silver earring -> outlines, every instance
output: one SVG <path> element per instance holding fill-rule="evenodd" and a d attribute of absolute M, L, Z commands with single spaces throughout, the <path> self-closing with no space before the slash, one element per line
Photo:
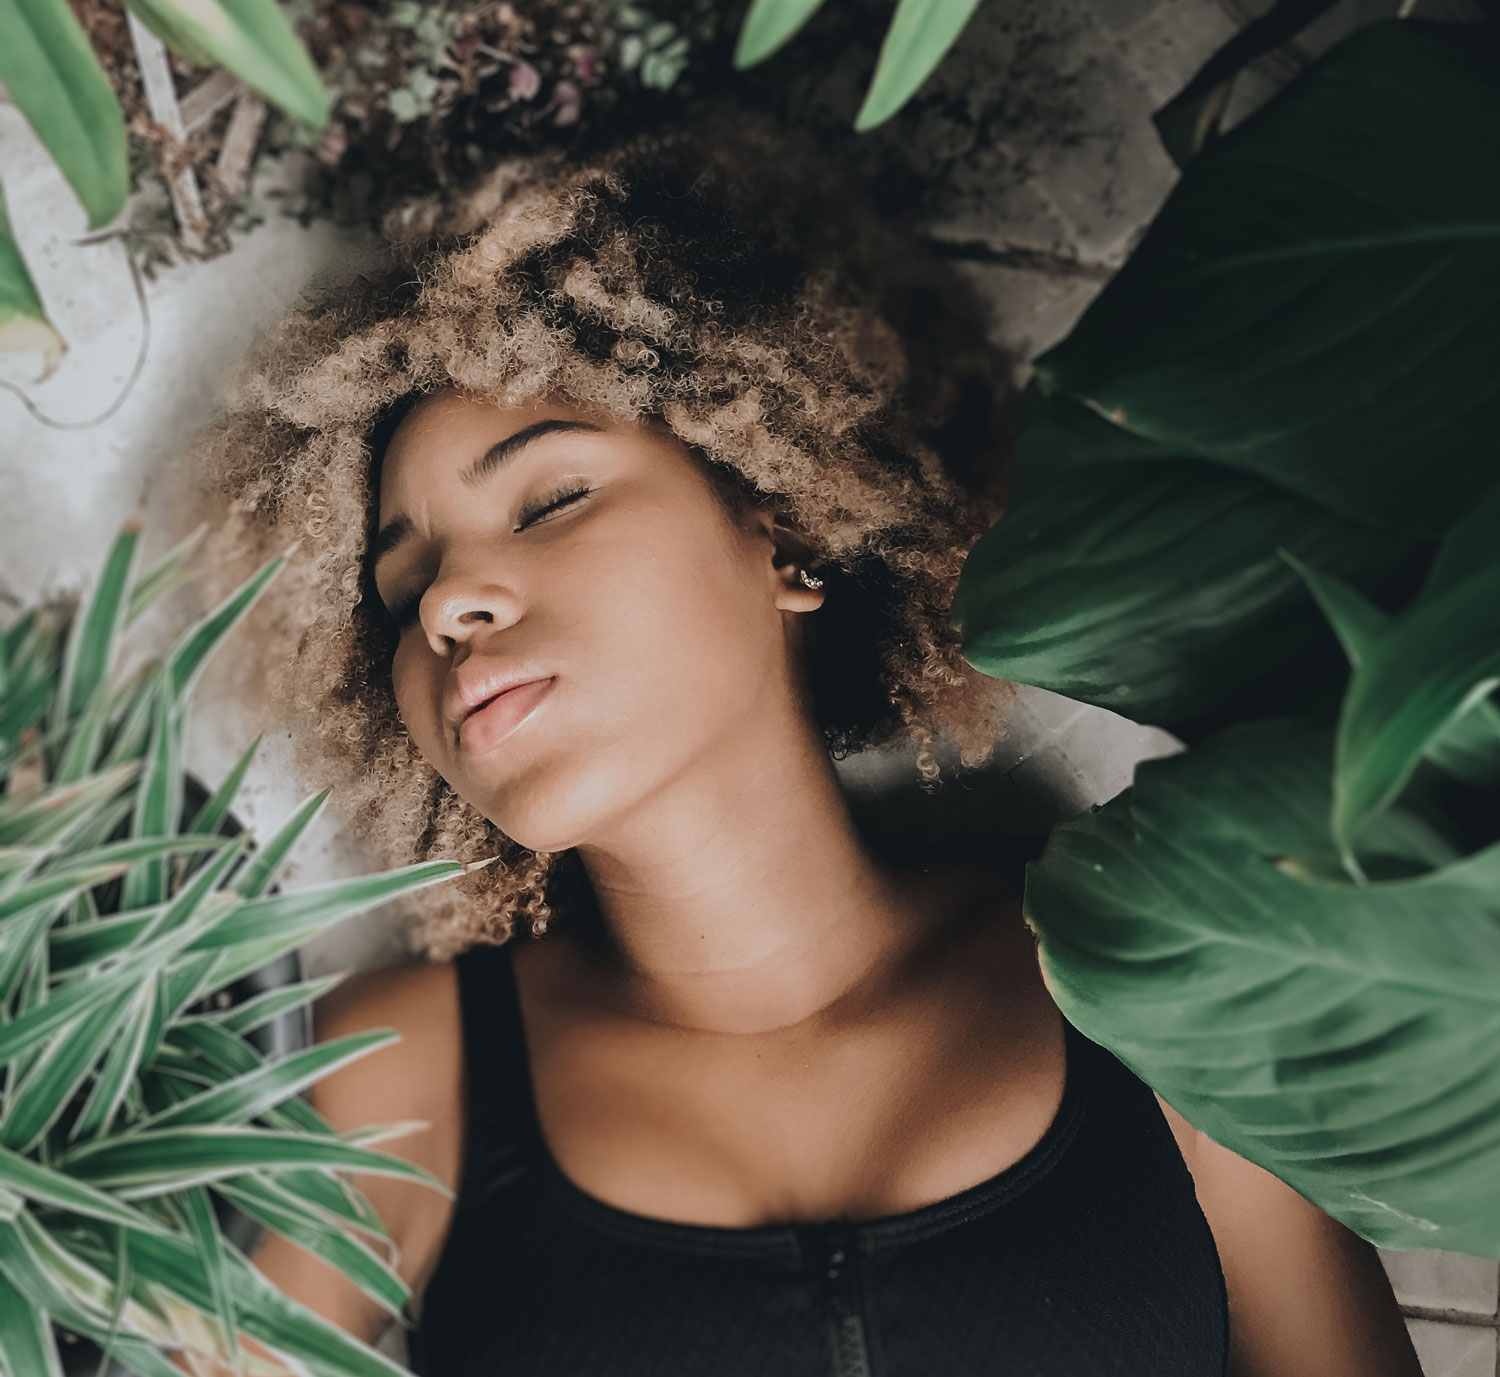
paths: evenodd
<path fill-rule="evenodd" d="M 816 590 L 823 587 L 823 580 L 810 574 L 805 568 L 800 571 L 800 579 L 808 588 Z"/>

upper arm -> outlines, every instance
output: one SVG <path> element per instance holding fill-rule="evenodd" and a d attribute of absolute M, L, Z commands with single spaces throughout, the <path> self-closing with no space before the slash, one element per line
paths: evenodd
<path fill-rule="evenodd" d="M 461 1046 L 454 972 L 450 961 L 354 972 L 312 1007 L 316 1043 L 372 1029 L 395 1028 L 402 1038 L 364 1053 L 313 1084 L 308 1091 L 311 1104 L 337 1132 L 399 1120 L 423 1120 L 428 1127 L 373 1144 L 374 1149 L 417 1163 L 456 1193 L 462 1143 L 454 1111 L 461 1102 Z M 351 1182 L 369 1201 L 390 1235 L 390 1244 L 369 1235 L 357 1234 L 391 1265 L 418 1296 L 447 1233 L 453 1202 L 425 1184 L 388 1176 L 355 1172 Z M 250 1260 L 274 1285 L 322 1317 L 373 1345 L 391 1322 L 391 1316 L 331 1264 L 269 1230 Z"/>
<path fill-rule="evenodd" d="M 1158 1097 L 1194 1180 L 1197 1197 L 1214 1238 L 1225 1279 L 1230 1315 L 1230 1377 L 1421 1377 L 1421 1369 L 1376 1248 L 1268 1171 L 1228 1150 L 1195 1129 Z"/>

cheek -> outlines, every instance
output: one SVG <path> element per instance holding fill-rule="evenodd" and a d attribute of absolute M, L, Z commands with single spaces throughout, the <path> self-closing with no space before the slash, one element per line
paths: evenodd
<path fill-rule="evenodd" d="M 430 755 L 438 744 L 442 725 L 434 707 L 435 691 L 431 682 L 431 671 L 426 664 L 414 632 L 408 631 L 395 651 L 391 664 L 392 689 L 400 716 L 413 742 L 424 755 Z"/>
<path fill-rule="evenodd" d="M 780 627 L 774 607 L 768 612 L 707 560 L 686 564 L 675 559 L 648 562 L 628 572 L 620 568 L 611 583 L 612 595 L 594 606 L 591 627 L 580 631 L 575 644 L 597 646 L 598 692 L 608 700 L 599 705 L 604 717 L 620 730 L 683 740 L 718 733 L 726 720 L 741 717 L 763 692 L 774 665 Z"/>

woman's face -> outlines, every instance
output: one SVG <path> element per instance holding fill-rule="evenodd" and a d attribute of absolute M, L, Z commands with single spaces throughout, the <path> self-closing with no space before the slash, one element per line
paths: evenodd
<path fill-rule="evenodd" d="M 507 409 L 450 389 L 424 398 L 395 431 L 380 468 L 374 574 L 380 601 L 398 620 L 392 684 L 403 721 L 417 748 L 459 794 L 523 847 L 551 852 L 577 845 L 682 771 L 721 752 L 760 748 L 776 732 L 805 725 L 798 615 L 820 605 L 823 594 L 801 586 L 769 513 L 733 525 L 689 450 L 665 428 L 625 424 L 557 402 Z M 508 676 L 548 681 L 508 693 L 461 721 L 466 710 Z"/>

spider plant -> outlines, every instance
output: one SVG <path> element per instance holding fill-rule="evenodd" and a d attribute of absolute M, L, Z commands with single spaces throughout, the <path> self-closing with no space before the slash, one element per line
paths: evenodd
<path fill-rule="evenodd" d="M 119 641 L 149 606 L 185 579 L 203 528 L 139 575 L 140 514 L 120 529 L 90 595 L 32 607 L 0 631 L 0 1371 L 6 1377 L 64 1377 L 63 1352 L 87 1351 L 142 1377 L 181 1377 L 164 1353 L 181 1349 L 253 1374 L 287 1370 L 245 1350 L 241 1334 L 316 1377 L 366 1377 L 403 1372 L 392 1361 L 276 1290 L 249 1262 L 235 1224 L 278 1231 L 336 1267 L 396 1317 L 409 1289 L 366 1238 L 386 1239 L 384 1225 L 350 1179 L 352 1170 L 417 1179 L 448 1195 L 436 1177 L 372 1145 L 419 1126 L 393 1122 L 339 1135 L 301 1095 L 312 1082 L 399 1036 L 384 1029 L 267 1055 L 265 1029 L 305 1009 L 343 975 L 302 981 L 295 948 L 347 916 L 461 872 L 457 862 L 431 862 L 282 893 L 272 892 L 279 868 L 328 798 L 326 789 L 305 800 L 262 846 L 222 826 L 259 743 L 252 743 L 220 786 L 187 811 L 182 753 L 187 700 L 206 659 L 256 601 L 291 552 L 272 558 L 232 595 L 181 632 L 166 651 L 126 676 L 113 669 Z M 86 1343 L 59 1344 L 60 1331 Z"/>

